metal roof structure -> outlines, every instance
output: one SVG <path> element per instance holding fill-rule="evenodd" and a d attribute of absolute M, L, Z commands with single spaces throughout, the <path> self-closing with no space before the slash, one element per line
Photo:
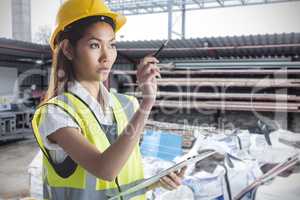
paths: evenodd
<path fill-rule="evenodd" d="M 26 63 L 35 63 L 38 61 L 43 62 L 47 60 L 51 59 L 51 54 L 50 47 L 47 45 L 41 45 L 28 42 L 13 40 L 5 38 L 0 38 L 0 62 L 15 62 L 17 63 L 21 62 Z"/>
<path fill-rule="evenodd" d="M 169 6 L 171 5 L 173 11 L 182 11 L 183 5 L 185 8 L 185 10 L 195 10 L 204 9 L 219 8 L 239 6 L 257 5 L 264 4 L 278 3 L 296 1 L 300 0 L 106 0 L 110 8 L 115 11 L 120 12 L 126 15 L 132 15 L 143 14 L 156 13 L 169 12 Z"/>
<path fill-rule="evenodd" d="M 284 58 L 290 60 L 299 60 L 300 52 L 300 33 L 284 33 L 280 34 L 274 34 L 222 37 L 200 38 L 170 40 L 168 44 L 161 53 L 159 59 L 199 59 L 203 60 L 214 59 L 231 59 L 243 59 L 274 58 Z M 0 62 L 48 62 L 51 58 L 51 51 L 49 45 L 42 45 L 0 38 Z M 123 41 L 117 43 L 118 55 L 118 59 L 117 63 L 132 63 L 147 55 L 156 51 L 164 41 L 160 40 L 154 40 L 152 41 Z"/>
<path fill-rule="evenodd" d="M 239 6 L 260 5 L 267 4 L 289 2 L 298 1 L 300 0 L 106 0 L 106 2 L 112 10 L 122 13 L 127 16 L 131 15 L 135 15 L 157 13 L 168 13 L 168 39 L 172 39 L 173 34 L 180 37 L 184 40 L 186 33 L 186 11 L 195 10 L 230 7 Z M 173 19 L 173 12 L 181 12 L 181 30 L 180 32 L 173 30 Z"/>
<path fill-rule="evenodd" d="M 276 58 L 281 57 L 293 59 L 298 59 L 300 55 L 300 33 L 284 33 L 280 34 L 272 34 L 258 35 L 223 37 L 199 38 L 180 40 L 182 39 L 170 40 L 167 46 L 163 50 L 160 55 L 160 59 L 179 58 L 194 58 L 207 59 L 212 58 L 216 59 L 225 58 L 241 58 L 239 59 L 248 58 Z M 158 40 L 151 41 L 134 41 L 120 42 L 117 44 L 119 53 L 121 54 L 123 58 L 138 59 L 154 52 L 159 48 L 164 41 Z"/>

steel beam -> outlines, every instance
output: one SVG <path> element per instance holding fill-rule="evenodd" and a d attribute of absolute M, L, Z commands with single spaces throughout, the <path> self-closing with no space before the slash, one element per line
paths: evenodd
<path fill-rule="evenodd" d="M 270 4 L 288 2 L 300 1 L 300 0 L 174 0 L 172 8 L 173 12 L 182 10 L 182 5 L 185 5 L 186 11 L 193 10 L 205 9 L 220 8 L 229 7 L 255 5 Z M 126 15 L 148 14 L 153 13 L 158 13 L 169 12 L 168 8 L 169 0 L 110 0 L 106 0 L 110 8 L 115 11 L 120 12 Z"/>

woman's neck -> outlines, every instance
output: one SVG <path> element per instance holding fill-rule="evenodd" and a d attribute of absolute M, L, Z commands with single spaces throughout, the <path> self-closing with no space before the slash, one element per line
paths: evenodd
<path fill-rule="evenodd" d="M 91 96 L 92 95 L 95 99 L 100 105 L 105 116 L 107 112 L 107 106 L 108 106 L 104 100 L 102 96 L 102 94 L 100 90 L 100 82 L 98 81 L 94 81 L 94 82 L 82 80 L 78 80 L 78 81 L 83 87 L 87 89 Z"/>
<path fill-rule="evenodd" d="M 90 94 L 91 95 L 96 99 L 98 99 L 99 93 L 100 83 L 97 81 L 92 81 L 94 82 L 90 81 L 81 80 L 77 81 L 86 89 L 87 89 L 87 90 Z"/>

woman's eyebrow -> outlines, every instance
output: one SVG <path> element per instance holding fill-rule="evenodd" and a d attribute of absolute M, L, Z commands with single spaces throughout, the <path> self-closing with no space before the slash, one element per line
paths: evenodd
<path fill-rule="evenodd" d="M 91 36 L 87 39 L 90 40 L 97 40 L 101 42 L 101 41 L 105 41 L 100 38 L 93 36 Z M 109 39 L 110 42 L 116 40 L 116 39 L 114 36 L 110 41 Z"/>

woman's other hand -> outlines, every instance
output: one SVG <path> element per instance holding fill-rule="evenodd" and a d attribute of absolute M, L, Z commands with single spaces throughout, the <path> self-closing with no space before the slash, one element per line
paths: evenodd
<path fill-rule="evenodd" d="M 149 189 L 150 190 L 154 189 L 158 187 L 161 187 L 167 190 L 172 190 L 176 189 L 181 185 L 183 177 L 184 177 L 185 172 L 187 168 L 185 165 L 180 171 L 175 173 L 173 172 L 163 177 L 157 182 L 150 186 Z"/>
<path fill-rule="evenodd" d="M 168 175 L 163 177 L 159 180 L 160 184 L 160 186 L 164 188 L 164 189 L 171 190 L 177 189 L 181 184 L 183 178 L 187 167 L 183 167 L 179 172 L 175 173 L 173 172 L 169 174 Z"/>

